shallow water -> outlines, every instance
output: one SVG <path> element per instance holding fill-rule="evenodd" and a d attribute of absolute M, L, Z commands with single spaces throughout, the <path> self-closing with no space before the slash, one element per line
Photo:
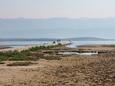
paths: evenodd
<path fill-rule="evenodd" d="M 86 52 L 82 53 L 74 52 L 60 52 L 57 54 L 64 55 L 97 55 L 99 53 L 97 52 Z"/>
<path fill-rule="evenodd" d="M 49 42 L 47 41 L 2 41 L 1 43 L 0 41 L 0 45 L 3 46 L 18 47 L 21 47 L 29 45 L 33 45 L 46 44 Z"/>
<path fill-rule="evenodd" d="M 115 44 L 115 41 L 72 41 L 72 44 L 67 46 L 68 47 L 75 48 L 80 45 L 84 45 L 97 44 L 109 44 L 107 45 L 111 44 Z"/>
<path fill-rule="evenodd" d="M 51 41 L 2 41 L 1 43 L 0 41 L 0 45 L 4 45 L 12 47 L 22 47 L 28 45 L 35 45 L 42 44 L 46 44 L 50 42 L 53 42 Z M 67 46 L 68 47 L 76 48 L 77 46 L 82 45 L 95 44 L 115 44 L 115 41 L 72 41 L 72 44 Z"/>

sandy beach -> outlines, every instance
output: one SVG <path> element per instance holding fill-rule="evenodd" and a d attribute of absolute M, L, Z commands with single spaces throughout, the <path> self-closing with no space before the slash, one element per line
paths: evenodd
<path fill-rule="evenodd" d="M 55 52 L 57 52 L 61 50 L 78 50 L 77 48 L 73 49 L 68 48 L 64 46 L 60 46 L 62 47 L 56 47 L 50 50 L 44 50 L 37 52 L 38 53 L 42 52 L 46 57 L 46 55 L 49 56 L 54 57 L 54 55 L 62 58 L 59 60 L 54 60 L 56 59 L 50 60 L 40 59 L 36 61 L 18 61 L 18 65 L 20 62 L 23 63 L 30 62 L 30 65 L 26 66 L 25 66 L 12 65 L 10 64 L 17 63 L 17 61 L 3 61 L 4 64 L 0 64 L 0 86 L 115 86 L 115 52 L 97 55 L 89 55 L 91 56 L 83 55 L 61 55 L 57 56 Z M 112 48 L 107 51 L 109 51 L 113 50 L 113 46 L 111 47 L 109 46 L 108 48 Z M 101 48 L 103 49 L 108 47 L 107 46 L 105 47 Z M 95 47 L 89 47 L 91 49 Z M 81 47 L 82 49 L 84 48 L 82 47 Z M 100 51 L 100 48 L 99 49 Z M 50 54 L 49 52 L 50 51 Z M 54 53 L 51 53 L 52 52 Z"/>

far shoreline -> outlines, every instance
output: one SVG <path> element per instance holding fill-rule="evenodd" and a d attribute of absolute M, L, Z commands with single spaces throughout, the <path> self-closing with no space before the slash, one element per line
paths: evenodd
<path fill-rule="evenodd" d="M 4 45 L 0 45 L 0 52 L 13 51 L 20 51 L 27 50 L 33 47 L 46 46 L 50 46 L 54 45 L 54 46 L 59 44 L 63 45 L 67 45 L 72 44 L 68 41 L 62 41 L 58 42 L 54 42 L 56 43 L 51 42 L 40 44 L 32 44 L 28 45 L 30 44 L 26 45 L 19 45 L 21 46 L 17 45 L 20 47 L 10 47 L 15 45 L 13 45 L 9 46 L 11 45 L 8 46 Z"/>

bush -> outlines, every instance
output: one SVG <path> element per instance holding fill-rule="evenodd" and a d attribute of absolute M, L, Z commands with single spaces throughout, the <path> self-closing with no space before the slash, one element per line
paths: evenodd
<path fill-rule="evenodd" d="M 56 46 L 52 45 L 50 46 L 39 46 L 33 47 L 28 50 L 33 51 L 37 51 L 41 50 L 50 49 Z"/>
<path fill-rule="evenodd" d="M 22 60 L 26 60 L 26 55 L 22 54 L 23 53 L 19 53 L 15 55 L 13 55 L 13 56 L 9 58 L 9 60 L 13 60 L 17 61 Z"/>
<path fill-rule="evenodd" d="M 15 61 L 20 60 L 24 60 L 27 55 L 21 52 L 15 51 L 9 51 L 5 52 L 1 52 L 0 55 L 0 61 L 11 60 L 17 60 Z"/>
<path fill-rule="evenodd" d="M 58 46 L 62 46 L 62 44 L 60 43 L 58 43 Z"/>
<path fill-rule="evenodd" d="M 8 57 L 2 55 L 2 57 L 0 54 L 0 61 L 4 61 L 8 60 Z"/>

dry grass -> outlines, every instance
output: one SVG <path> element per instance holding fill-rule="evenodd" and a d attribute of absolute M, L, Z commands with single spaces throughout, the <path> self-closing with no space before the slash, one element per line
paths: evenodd
<path fill-rule="evenodd" d="M 5 82 L 6 86 L 115 86 L 115 57 L 106 57 L 88 56 L 90 57 L 85 56 L 79 57 L 81 56 L 74 56 L 70 57 L 67 57 L 57 61 L 58 60 L 51 60 L 49 61 L 45 60 L 40 62 L 39 60 L 39 65 L 41 65 L 45 67 L 40 67 L 29 69 L 17 70 L 12 73 L 13 78 L 10 79 L 10 81 L 7 81 L 11 84 L 6 83 Z M 22 76 L 24 78 L 19 78 Z M 17 74 L 18 72 L 18 76 Z"/>
<path fill-rule="evenodd" d="M 32 66 L 23 67 L 23 68 L 14 67 L 2 68 L 0 67 L 0 86 L 115 86 L 115 52 L 111 52 L 113 53 L 101 54 L 103 55 L 85 56 L 80 56 L 76 55 L 63 57 L 62 59 L 58 60 L 53 60 L 55 59 L 49 60 L 41 60 L 37 61 L 37 64 L 33 64 Z M 46 56 L 51 55 L 53 56 L 54 52 L 44 52 Z M 39 55 L 39 53 L 35 54 L 37 53 L 33 52 L 33 55 Z M 4 66 L 1 67 L 5 67 L 6 66 Z"/>
<path fill-rule="evenodd" d="M 8 66 L 28 66 L 34 64 L 32 62 L 28 62 L 24 61 L 26 62 L 13 62 L 6 65 Z"/>
<path fill-rule="evenodd" d="M 115 45 L 102 45 L 99 44 L 95 45 L 86 45 L 78 46 L 78 49 L 83 49 L 96 50 L 108 50 L 106 51 L 114 50 L 115 52 Z"/>

